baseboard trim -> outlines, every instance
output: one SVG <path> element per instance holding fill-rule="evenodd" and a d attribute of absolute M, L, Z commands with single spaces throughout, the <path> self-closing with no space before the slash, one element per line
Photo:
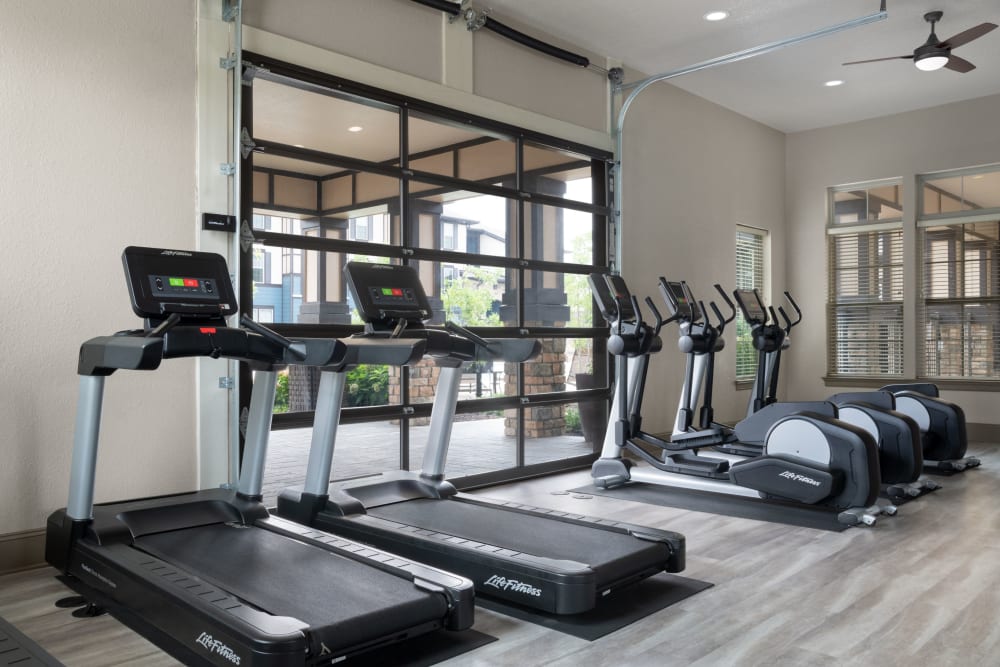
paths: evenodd
<path fill-rule="evenodd" d="M 1000 443 L 1000 424 L 974 423 L 967 423 L 966 426 L 968 439 L 972 441 L 992 443 Z"/>
<path fill-rule="evenodd" d="M 41 567 L 45 564 L 44 555 L 45 529 L 38 529 L 3 535 L 0 535 L 0 575 Z"/>

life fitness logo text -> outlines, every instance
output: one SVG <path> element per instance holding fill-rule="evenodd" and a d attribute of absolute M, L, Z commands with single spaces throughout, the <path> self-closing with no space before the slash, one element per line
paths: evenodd
<path fill-rule="evenodd" d="M 820 482 L 809 477 L 786 470 L 778 475 L 784 478 L 814 486 L 820 486 Z"/>
<path fill-rule="evenodd" d="M 216 653 L 236 665 L 240 665 L 242 659 L 233 650 L 222 642 L 213 638 L 209 633 L 202 632 L 195 642 L 204 647 L 211 653 Z"/>
<path fill-rule="evenodd" d="M 497 575 L 493 575 L 486 581 L 484 585 L 502 590 L 529 595 L 535 597 L 541 597 L 542 590 L 529 584 Z"/>

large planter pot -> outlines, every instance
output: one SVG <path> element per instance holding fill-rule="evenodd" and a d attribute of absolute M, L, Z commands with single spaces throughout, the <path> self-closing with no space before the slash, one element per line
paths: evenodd
<path fill-rule="evenodd" d="M 586 401 L 578 403 L 580 415 L 581 426 L 585 440 L 595 445 L 595 450 L 599 448 L 602 443 L 605 430 L 607 426 L 607 419 L 606 404 L 600 401 Z M 592 373 L 576 373 L 576 389 L 593 389 L 599 386 Z"/>

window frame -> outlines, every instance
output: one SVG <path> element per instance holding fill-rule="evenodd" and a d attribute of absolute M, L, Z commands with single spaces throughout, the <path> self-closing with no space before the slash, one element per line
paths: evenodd
<path fill-rule="evenodd" d="M 1000 350 L 997 346 L 997 333 L 1000 327 L 1000 239 L 984 239 L 977 244 L 989 257 L 989 266 L 978 274 L 979 281 L 993 281 L 986 288 L 987 295 L 970 296 L 956 293 L 964 290 L 964 284 L 968 277 L 970 264 L 966 258 L 966 236 L 978 234 L 976 226 L 985 223 L 996 223 L 996 235 L 1000 238 L 1000 206 L 966 208 L 964 178 L 984 174 L 1000 175 L 1000 164 L 989 165 L 917 175 L 916 182 L 919 194 L 917 217 L 917 269 L 916 322 L 917 340 L 916 375 L 918 379 L 969 389 L 1000 390 Z M 928 337 L 932 324 L 932 313 L 946 313 L 960 308 L 962 315 L 957 323 L 959 358 L 961 374 L 944 374 L 930 371 L 934 365 L 939 369 L 946 354 L 940 345 L 935 360 Z M 927 213 L 926 192 L 933 182 L 953 178 L 962 178 L 962 192 L 958 195 L 938 189 L 938 194 L 955 198 L 963 208 L 955 212 Z M 977 339 L 964 312 L 971 306 L 981 306 L 993 313 L 988 323 L 994 327 L 992 335 L 985 336 L 986 345 L 992 344 L 992 352 L 977 363 L 975 345 Z M 948 296 L 933 296 L 930 287 L 934 279 L 930 268 L 933 264 L 946 267 Z M 933 244 L 939 241 L 948 242 L 947 262 L 942 264 L 936 260 Z M 973 364 L 992 363 L 993 373 L 976 375 L 970 372 Z"/>
<path fill-rule="evenodd" d="M 741 224 L 736 224 L 736 257 L 735 270 L 736 274 L 735 289 L 758 289 L 762 295 L 768 295 L 770 288 L 770 235 L 768 230 Z M 750 333 L 749 326 L 743 318 L 742 312 L 737 312 L 734 330 L 736 334 L 735 355 L 735 382 L 738 387 L 749 387 L 754 383 L 757 367 L 757 352 L 752 346 L 752 342 L 748 337 Z M 756 275 L 756 259 L 752 260 L 753 266 L 749 270 L 755 274 L 749 285 L 740 281 L 740 239 L 740 235 L 749 236 L 759 239 L 760 267 L 759 275 Z M 741 356 L 748 356 L 746 345 L 749 345 L 749 355 L 752 367 L 741 374 Z M 756 247 L 749 251 L 754 252 Z"/>
<path fill-rule="evenodd" d="M 526 314 L 524 292 L 527 275 L 539 281 L 548 274 L 581 275 L 608 269 L 608 226 L 611 220 L 609 167 L 611 153 L 358 83 L 251 52 L 244 52 L 244 65 L 251 80 L 258 77 L 309 90 L 351 96 L 398 110 L 400 121 L 400 157 L 391 164 L 371 162 L 348 156 L 322 153 L 257 137 L 253 133 L 253 86 L 249 86 L 243 96 L 243 122 L 258 151 L 286 158 L 398 179 L 399 194 L 391 198 L 402 221 L 411 221 L 412 203 L 424 193 L 410 195 L 411 183 L 497 196 L 516 202 L 516 256 L 471 255 L 455 250 L 421 247 L 410 238 L 409 224 L 400 224 L 399 237 L 381 243 L 289 234 L 267 230 L 253 230 L 256 243 L 307 252 L 332 252 L 366 254 L 404 263 L 428 260 L 439 266 L 463 264 L 504 268 L 513 278 L 518 293 L 514 326 L 472 328 L 479 335 L 492 337 L 587 338 L 593 340 L 595 373 L 608 377 L 606 347 L 607 327 L 537 327 Z M 516 172 L 510 182 L 475 181 L 410 168 L 407 119 L 410 113 L 421 119 L 432 117 L 441 122 L 473 127 L 513 142 L 517 152 Z M 457 413 L 499 409 L 516 410 L 520 417 L 515 467 L 460 481 L 467 484 L 491 483 L 529 474 L 586 464 L 595 459 L 601 443 L 594 442 L 592 455 L 525 466 L 525 411 L 538 406 L 576 404 L 588 400 L 609 404 L 610 388 L 606 385 L 592 389 L 531 395 L 525 386 L 523 374 L 519 373 L 517 394 L 498 398 L 459 402 Z M 593 260 L 590 265 L 528 258 L 524 235 L 526 205 L 544 205 L 589 213 L 592 217 Z M 581 202 L 525 188 L 524 146 L 568 152 L 586 158 L 593 185 L 592 202 Z M 429 416 L 431 405 L 405 401 L 401 404 L 343 409 L 343 423 L 392 419 L 400 420 L 400 469 L 410 467 L 408 433 L 409 420 Z M 282 335 L 342 337 L 361 330 L 355 325 L 277 324 L 272 327 Z M 282 210 L 271 202 L 254 202 L 253 150 L 243 157 L 241 207 L 243 211 Z M 313 412 L 274 414 L 272 429 L 311 426 Z M 253 306 L 253 277 L 245 268 L 248 243 L 241 258 L 240 303 L 246 307 Z M 241 369 L 241 406 L 249 402 L 249 371 Z M 408 371 L 404 370 L 401 382 L 406 397 Z M 286 208 L 289 213 L 308 214 L 305 210 Z M 602 322 L 595 310 L 594 322 Z"/>
<path fill-rule="evenodd" d="M 826 232 L 827 254 L 827 373 L 824 379 L 829 383 L 866 383 L 874 380 L 884 384 L 890 381 L 897 381 L 905 377 L 906 350 L 904 333 L 906 296 L 903 275 L 906 253 L 903 234 L 903 178 L 894 178 L 828 187 Z M 894 327 L 896 332 L 884 354 L 885 363 L 895 365 L 898 370 L 872 371 L 882 358 L 880 337 L 876 335 L 864 342 L 867 368 L 862 372 L 852 372 L 841 364 L 841 350 L 849 346 L 849 337 L 841 333 L 838 314 L 847 308 L 867 309 L 867 313 L 858 322 L 869 328 Z M 868 293 L 850 297 L 838 292 L 838 278 L 850 271 L 858 271 L 858 285 L 867 281 L 898 292 L 898 298 L 879 298 L 877 287 L 868 289 Z M 837 222 L 837 197 L 839 193 L 865 191 L 865 215 L 852 222 Z M 895 187 L 895 202 L 900 212 L 899 216 L 886 219 L 871 219 L 871 190 Z M 837 237 L 857 236 L 858 259 L 855 266 L 838 267 Z M 869 253 L 888 240 L 897 258 L 888 262 L 862 262 L 863 246 Z M 871 277 L 887 269 L 890 273 L 887 283 L 884 277 Z M 893 313 L 891 321 L 880 313 Z M 865 278 L 860 275 L 865 272 L 871 274 Z M 891 233 L 888 239 L 879 236 Z"/>

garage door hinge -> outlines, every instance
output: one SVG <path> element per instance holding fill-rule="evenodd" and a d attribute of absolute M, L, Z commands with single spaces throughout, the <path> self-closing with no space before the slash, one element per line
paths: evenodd
<path fill-rule="evenodd" d="M 241 154 L 244 159 L 248 158 L 250 154 L 256 147 L 256 145 L 249 133 L 246 127 L 243 127 L 241 134 L 241 138 L 240 142 L 241 146 Z"/>

